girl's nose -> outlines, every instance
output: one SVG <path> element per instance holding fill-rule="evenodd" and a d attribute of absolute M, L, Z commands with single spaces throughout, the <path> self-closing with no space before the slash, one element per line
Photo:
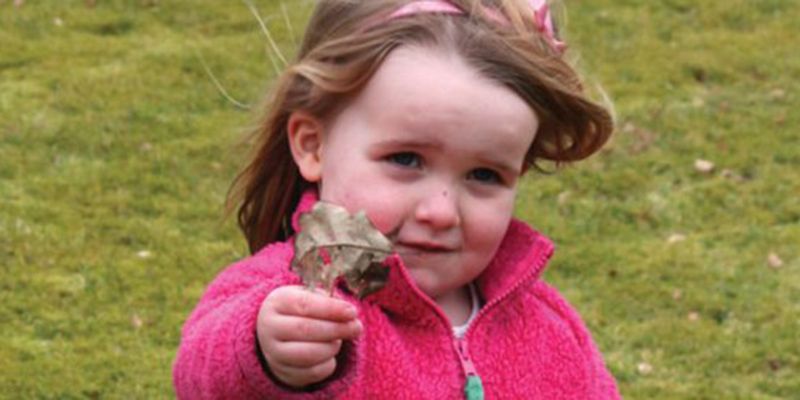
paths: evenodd
<path fill-rule="evenodd" d="M 419 222 L 430 225 L 433 228 L 439 230 L 451 228 L 460 225 L 460 214 L 456 196 L 448 190 L 441 190 L 423 198 L 417 205 L 415 216 Z"/>

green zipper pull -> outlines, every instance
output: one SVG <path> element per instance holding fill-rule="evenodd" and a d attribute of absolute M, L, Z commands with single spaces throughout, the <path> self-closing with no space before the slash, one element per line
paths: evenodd
<path fill-rule="evenodd" d="M 455 345 L 464 374 L 466 378 L 466 383 L 464 387 L 464 391 L 466 400 L 484 400 L 484 390 L 481 378 L 478 374 L 469 354 L 467 343 L 465 339 L 455 339 Z"/>
<path fill-rule="evenodd" d="M 484 400 L 484 391 L 481 379 L 478 375 L 469 375 L 464 389 L 465 393 L 466 400 Z"/>

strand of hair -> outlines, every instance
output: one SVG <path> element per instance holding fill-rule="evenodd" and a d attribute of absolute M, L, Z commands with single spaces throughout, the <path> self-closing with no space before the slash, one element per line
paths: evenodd
<path fill-rule="evenodd" d="M 242 0 L 259 23 L 260 27 L 273 51 L 283 64 L 284 67 L 288 65 L 287 60 L 281 52 L 277 44 L 274 40 L 264 20 L 260 15 L 256 8 L 250 0 Z"/>
<path fill-rule="evenodd" d="M 297 45 L 298 43 L 296 35 L 288 13 L 288 10 L 284 1 L 280 2 L 282 16 L 286 25 L 290 40 L 293 44 Z"/>
<path fill-rule="evenodd" d="M 190 45 L 193 49 L 195 54 L 204 70 L 211 80 L 220 94 L 224 97 L 231 103 L 237 107 L 246 110 L 251 110 L 251 105 L 246 104 L 239 101 L 234 98 L 228 93 L 224 87 L 211 70 L 201 52 L 194 45 Z"/>

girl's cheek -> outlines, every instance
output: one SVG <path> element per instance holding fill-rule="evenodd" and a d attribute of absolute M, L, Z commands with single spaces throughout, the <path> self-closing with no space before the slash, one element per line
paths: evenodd
<path fill-rule="evenodd" d="M 398 218 L 389 210 L 378 208 L 374 208 L 367 211 L 367 214 L 370 220 L 379 231 L 386 234 L 396 229 L 399 224 Z"/>
<path fill-rule="evenodd" d="M 395 229 L 399 223 L 398 210 L 396 210 L 397 200 L 393 201 L 389 198 L 366 196 L 362 196 L 354 190 L 332 193 L 332 195 L 326 200 L 345 207 L 351 213 L 355 213 L 362 210 L 366 212 L 368 218 L 377 229 L 385 234 Z"/>

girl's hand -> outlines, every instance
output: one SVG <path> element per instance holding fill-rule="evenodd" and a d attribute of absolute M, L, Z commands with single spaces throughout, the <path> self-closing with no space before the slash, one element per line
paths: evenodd
<path fill-rule="evenodd" d="M 336 368 L 336 356 L 340 351 L 342 340 L 353 339 L 360 335 L 363 328 L 357 317 L 357 308 L 343 300 L 330 297 L 321 291 L 315 293 L 300 286 L 286 286 L 277 289 L 269 294 L 261 305 L 256 326 L 260 348 L 273 374 L 285 384 L 298 388 L 322 381 L 332 375 Z"/>

